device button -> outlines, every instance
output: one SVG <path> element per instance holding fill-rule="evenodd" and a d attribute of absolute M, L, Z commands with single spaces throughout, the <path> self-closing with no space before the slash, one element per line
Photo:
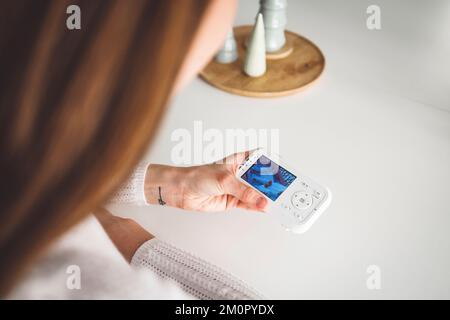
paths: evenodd
<path fill-rule="evenodd" d="M 302 181 L 301 184 L 305 189 L 308 189 L 309 187 L 309 185 L 304 181 Z"/>
<path fill-rule="evenodd" d="M 316 199 L 320 199 L 320 198 L 322 195 L 323 194 L 319 191 L 315 190 L 313 191 L 313 195 Z"/>
<path fill-rule="evenodd" d="M 298 191 L 293 194 L 293 196 L 292 194 L 291 201 L 295 208 L 302 210 L 303 210 L 311 206 L 313 200 L 311 194 L 305 191 Z"/>

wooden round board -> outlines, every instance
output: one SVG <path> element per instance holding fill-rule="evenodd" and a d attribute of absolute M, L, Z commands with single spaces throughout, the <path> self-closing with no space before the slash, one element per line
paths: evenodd
<path fill-rule="evenodd" d="M 295 93 L 303 89 L 308 85 L 315 81 L 321 74 L 325 66 L 325 59 L 319 48 L 307 39 L 299 35 L 289 31 L 285 31 L 287 48 L 292 46 L 293 50 L 288 56 L 280 59 L 267 59 L 266 64 L 267 68 L 266 72 L 263 76 L 255 78 L 250 77 L 245 74 L 242 69 L 243 63 L 245 56 L 245 42 L 252 29 L 252 26 L 240 26 L 234 28 L 234 32 L 237 44 L 239 57 L 235 62 L 228 64 L 220 64 L 213 59 L 200 74 L 205 81 L 218 88 L 231 93 L 244 96 L 259 97 L 274 97 L 287 95 Z"/>

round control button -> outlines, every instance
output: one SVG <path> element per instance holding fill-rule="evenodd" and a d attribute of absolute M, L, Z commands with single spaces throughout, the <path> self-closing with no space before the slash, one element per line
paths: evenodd
<path fill-rule="evenodd" d="M 292 195 L 291 200 L 292 203 L 294 207 L 298 209 L 303 210 L 311 206 L 312 202 L 312 197 L 310 193 L 303 191 L 297 191 Z"/>

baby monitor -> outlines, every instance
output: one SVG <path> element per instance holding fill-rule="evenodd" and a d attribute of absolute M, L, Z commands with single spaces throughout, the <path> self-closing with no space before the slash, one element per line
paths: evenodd
<path fill-rule="evenodd" d="M 263 149 L 259 149 L 250 154 L 246 161 L 240 165 L 236 175 L 242 182 L 252 187 L 268 199 L 269 204 L 267 209 L 268 213 L 276 216 L 284 227 L 295 233 L 305 233 L 329 205 L 332 197 L 330 190 L 322 186 L 308 177 L 301 174 L 289 166 L 276 155 L 270 155 Z"/>

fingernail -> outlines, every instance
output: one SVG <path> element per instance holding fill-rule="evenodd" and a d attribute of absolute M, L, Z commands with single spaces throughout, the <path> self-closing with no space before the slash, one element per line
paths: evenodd
<path fill-rule="evenodd" d="M 257 208 L 262 209 L 266 206 L 267 200 L 263 197 L 261 196 L 257 198 L 256 203 Z"/>

